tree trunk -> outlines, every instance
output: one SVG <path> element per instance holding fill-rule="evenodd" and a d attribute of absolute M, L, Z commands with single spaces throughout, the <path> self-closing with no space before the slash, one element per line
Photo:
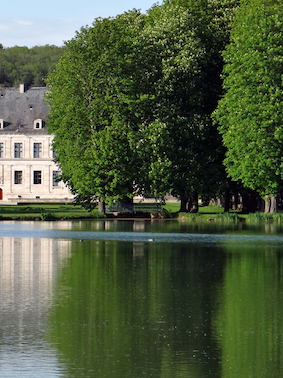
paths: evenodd
<path fill-rule="evenodd" d="M 243 206 L 242 211 L 244 212 L 251 213 L 255 213 L 257 209 L 257 201 L 256 192 L 253 190 L 248 189 L 247 192 L 242 195 L 242 202 Z"/>
<path fill-rule="evenodd" d="M 224 205 L 224 212 L 229 212 L 230 206 L 230 190 L 228 187 L 225 192 Z"/>
<path fill-rule="evenodd" d="M 259 200 L 258 207 L 258 211 L 263 212 L 264 212 L 265 208 L 265 200 L 261 198 Z"/>
<path fill-rule="evenodd" d="M 98 209 L 100 213 L 105 213 L 105 202 L 103 201 L 99 201 L 98 204 Z"/>
<path fill-rule="evenodd" d="M 231 204 L 231 208 L 234 210 L 238 210 L 239 204 L 239 194 L 237 193 L 232 196 Z"/>
<path fill-rule="evenodd" d="M 264 213 L 268 213 L 270 212 L 271 202 L 269 195 L 266 195 L 265 198 L 265 204 Z"/>
<path fill-rule="evenodd" d="M 183 197 L 182 196 L 181 201 L 180 210 L 178 211 L 183 212 L 188 212 L 188 206 L 187 208 L 188 203 L 188 199 Z"/>
<path fill-rule="evenodd" d="M 271 213 L 273 213 L 278 211 L 278 204 L 277 197 L 273 196 L 271 197 L 270 212 Z"/>
<path fill-rule="evenodd" d="M 255 213 L 257 209 L 257 193 L 253 190 L 249 190 L 250 194 L 250 201 L 249 212 Z"/>
<path fill-rule="evenodd" d="M 218 206 L 218 200 L 215 198 L 211 198 L 209 202 L 209 205 L 214 206 Z"/>
<path fill-rule="evenodd" d="M 189 211 L 192 213 L 197 213 L 198 211 L 198 194 L 195 190 L 191 193 L 190 197 L 189 206 Z"/>
<path fill-rule="evenodd" d="M 250 211 L 250 198 L 248 193 L 244 193 L 241 195 L 242 205 L 242 212 L 245 213 L 249 213 Z"/>

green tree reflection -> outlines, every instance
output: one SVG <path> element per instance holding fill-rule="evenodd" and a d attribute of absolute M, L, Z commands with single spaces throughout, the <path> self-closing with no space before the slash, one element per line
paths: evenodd
<path fill-rule="evenodd" d="M 237 377 L 266 378 L 283 376 L 282 353 L 283 309 L 283 284 L 282 257 L 279 247 L 271 242 L 257 242 L 252 245 L 245 245 L 244 241 L 236 247 L 230 247 L 226 250 L 231 253 L 227 260 L 226 271 L 223 288 L 219 293 L 220 304 L 216 322 L 216 332 L 222 351 L 222 378 Z"/>
<path fill-rule="evenodd" d="M 218 353 L 215 340 L 211 338 L 211 321 L 214 305 L 214 284 L 222 277 L 222 256 L 216 252 L 202 254 L 199 246 L 186 244 L 94 241 L 77 242 L 73 241 L 71 258 L 63 269 L 55 287 L 56 299 L 49 313 L 48 341 L 58 349 L 58 355 L 69 368 L 65 376 L 80 377 L 96 376 L 102 378 L 138 378 L 142 377 L 181 378 L 220 377 Z"/>

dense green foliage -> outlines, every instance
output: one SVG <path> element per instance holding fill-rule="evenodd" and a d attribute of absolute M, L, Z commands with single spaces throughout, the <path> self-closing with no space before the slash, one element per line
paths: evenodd
<path fill-rule="evenodd" d="M 217 105 L 217 101 L 222 91 L 222 83 L 220 79 L 220 75 L 222 68 L 222 58 L 220 52 L 225 44 L 229 39 L 229 28 L 232 14 L 239 1 L 231 1 L 224 7 L 224 2 L 202 1 L 197 2 L 181 1 L 166 2 L 162 7 L 155 7 L 149 11 L 149 20 L 143 31 L 135 43 L 138 49 L 139 62 L 138 67 L 140 89 L 149 101 L 152 112 L 147 118 L 156 120 L 154 124 L 146 126 L 150 138 L 143 138 L 143 145 L 146 146 L 149 166 L 145 166 L 153 180 L 149 180 L 151 192 L 160 193 L 165 189 L 185 201 L 194 192 L 208 195 L 220 190 L 225 186 L 226 176 L 222 168 L 223 151 L 217 130 L 211 123 L 210 115 Z M 162 130 L 162 136 L 157 134 L 157 130 Z M 156 128 L 158 121 L 163 127 Z M 158 135 L 158 143 L 153 138 Z M 150 154 L 150 144 L 154 146 Z M 160 144 L 160 138 L 165 141 Z"/>
<path fill-rule="evenodd" d="M 264 4 L 260 1 L 253 1 L 240 8 L 232 32 L 231 42 L 225 51 L 224 87 L 226 94 L 220 102 L 215 116 L 220 125 L 219 129 L 223 136 L 223 142 L 227 149 L 225 163 L 228 172 L 233 180 L 241 180 L 245 187 L 257 190 L 261 195 L 277 196 L 282 186 L 283 147 L 282 132 L 282 126 L 283 122 L 282 111 L 283 94 L 282 90 L 283 60 L 283 15 L 282 6 Z"/>
<path fill-rule="evenodd" d="M 27 87 L 34 86 L 45 86 L 45 80 L 48 74 L 53 71 L 58 61 L 64 50 L 63 48 L 52 45 L 36 46 L 32 48 L 16 46 L 8 48 L 4 48 L 0 44 L 0 86 L 4 86 L 8 87 L 17 86 L 21 83 L 25 83 Z"/>
<path fill-rule="evenodd" d="M 97 197 L 101 200 L 110 201 L 133 197 L 134 184 L 137 180 L 139 172 L 135 149 L 135 134 L 136 128 L 134 103 L 135 89 L 133 82 L 133 69 L 131 56 L 133 48 L 132 39 L 139 33 L 144 21 L 144 16 L 137 11 L 132 11 L 119 16 L 114 19 L 96 19 L 92 27 L 84 28 L 70 41 L 66 43 L 65 51 L 54 73 L 50 75 L 48 82 L 50 92 L 48 99 L 51 105 L 51 110 L 48 123 L 49 131 L 55 134 L 54 147 L 58 154 L 58 163 L 62 168 L 63 178 L 82 199 L 91 196 Z"/>
<path fill-rule="evenodd" d="M 151 186 L 150 191 L 159 192 L 162 186 L 168 190 L 168 186 L 172 188 L 174 194 L 183 197 L 188 197 L 199 176 L 197 170 L 202 152 L 202 143 L 197 144 L 196 138 L 202 133 L 204 138 L 207 129 L 204 124 L 202 111 L 203 99 L 203 80 L 202 63 L 206 58 L 206 51 L 200 39 L 200 27 L 187 10 L 177 6 L 166 6 L 161 9 L 158 16 L 153 22 L 146 26 L 140 36 L 135 42 L 135 46 L 138 51 L 137 57 L 139 69 L 138 71 L 141 95 L 148 99 L 151 112 L 146 118 L 156 121 L 145 126 L 145 132 L 147 137 L 143 138 L 143 144 L 147 149 L 151 147 L 147 154 L 150 158 L 150 166 L 146 167 L 153 179 L 148 182 Z M 158 141 L 151 145 L 154 135 L 164 140 L 163 144 Z M 160 185 L 160 180 L 156 180 L 157 172 L 162 172 L 161 180 L 165 185 Z M 159 164 L 158 170 L 153 169 Z M 197 179 L 192 181 L 192 176 Z"/>
<path fill-rule="evenodd" d="M 49 76 L 48 83 L 50 90 L 48 98 L 51 108 L 48 124 L 50 132 L 55 134 L 54 147 L 58 153 L 57 161 L 62 169 L 63 177 L 80 199 L 97 197 L 105 201 L 122 200 L 133 197 L 133 193 L 158 196 L 169 192 L 186 201 L 192 192 L 212 192 L 224 177 L 221 165 L 222 148 L 216 127 L 212 125 L 210 116 L 215 107 L 222 89 L 220 77 L 222 62 L 220 51 L 228 32 L 229 22 L 223 21 L 224 28 L 220 38 L 217 32 L 220 28 L 217 22 L 215 9 L 204 4 L 205 24 L 194 6 L 177 5 L 168 3 L 161 6 L 154 6 L 145 16 L 136 11 L 129 12 L 112 19 L 96 19 L 91 27 L 84 28 L 70 41 L 66 43 L 65 51 L 54 73 Z M 234 9 L 231 5 L 228 13 Z"/>
<path fill-rule="evenodd" d="M 48 98 L 51 108 L 48 124 L 49 131 L 55 135 L 54 146 L 58 154 L 57 161 L 62 170 L 62 178 L 71 188 L 81 202 L 89 203 L 93 198 L 108 202 L 130 200 L 136 194 L 159 197 L 169 192 L 183 201 L 182 210 L 186 210 L 188 199 L 200 194 L 205 197 L 222 193 L 242 192 L 247 195 L 254 189 L 262 196 L 276 196 L 282 188 L 282 118 L 280 110 L 282 102 L 283 18 L 282 6 L 279 2 L 266 0 L 169 0 L 160 5 L 155 5 L 145 14 L 133 10 L 113 18 L 97 18 L 91 27 L 85 27 L 65 44 L 64 51 L 54 71 L 54 66 L 63 49 L 47 46 L 33 48 L 19 47 L 0 49 L 0 78 L 3 85 L 18 85 L 20 81 L 29 85 L 44 85 L 44 77 L 49 73 L 47 84 L 50 89 Z M 225 165 L 230 178 L 227 178 L 222 162 L 226 151 Z M 215 125 L 211 116 L 225 90 L 214 115 Z M 222 82 L 223 57 L 225 64 Z"/>

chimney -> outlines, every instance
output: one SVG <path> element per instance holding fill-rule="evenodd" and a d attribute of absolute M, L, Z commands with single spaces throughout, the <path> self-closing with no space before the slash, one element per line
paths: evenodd
<path fill-rule="evenodd" d="M 19 92 L 21 93 L 25 93 L 25 84 L 20 84 L 19 88 Z"/>

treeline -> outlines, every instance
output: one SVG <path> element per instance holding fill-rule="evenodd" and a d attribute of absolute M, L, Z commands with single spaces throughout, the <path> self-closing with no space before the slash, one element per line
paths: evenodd
<path fill-rule="evenodd" d="M 52 45 L 36 46 L 32 48 L 16 46 L 8 48 L 4 48 L 0 43 L 0 86 L 9 87 L 17 86 L 21 83 L 25 83 L 27 87 L 36 86 L 40 87 L 46 85 L 45 80 L 49 73 L 53 71 L 59 59 L 63 52 L 63 48 Z"/>
<path fill-rule="evenodd" d="M 272 212 L 277 210 L 277 198 L 282 192 L 283 164 L 283 115 L 282 111 L 283 97 L 283 87 L 282 83 L 283 67 L 283 13 L 282 2 L 277 0 L 244 0 L 237 12 L 231 33 L 230 42 L 223 53 L 225 63 L 223 72 L 224 84 L 224 96 L 220 101 L 214 115 L 224 145 L 227 150 L 224 162 L 227 172 L 232 179 L 241 182 L 244 187 L 254 190 L 265 200 L 265 212 Z"/>
<path fill-rule="evenodd" d="M 145 15 L 135 10 L 107 19 L 97 18 L 91 27 L 84 27 L 66 45 L 55 71 L 48 76 L 50 112 L 48 123 L 49 131 L 55 134 L 54 147 L 58 154 L 57 161 L 62 169 L 62 177 L 81 201 L 87 203 L 97 200 L 109 202 L 130 200 L 136 194 L 159 198 L 168 192 L 181 199 L 181 211 L 197 211 L 198 196 L 205 198 L 226 196 L 226 210 L 232 193 L 247 199 L 261 196 L 268 204 L 279 195 L 282 185 L 283 163 L 281 121 L 283 59 L 282 44 L 282 30 L 283 12 L 278 1 L 260 0 L 172 0 L 153 6 Z M 276 200 L 274 205 L 265 211 L 276 211 Z"/>

